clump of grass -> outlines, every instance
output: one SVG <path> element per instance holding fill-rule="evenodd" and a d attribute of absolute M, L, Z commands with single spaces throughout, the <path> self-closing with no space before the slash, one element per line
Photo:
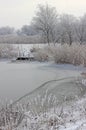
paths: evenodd
<path fill-rule="evenodd" d="M 35 118 L 40 116 L 41 112 L 44 115 L 46 115 L 47 111 L 48 111 L 52 108 L 54 108 L 54 112 L 55 110 L 55 109 L 58 104 L 58 102 L 55 96 L 51 94 L 48 95 L 47 90 L 44 95 L 41 96 L 40 94 L 34 98 L 30 98 L 29 101 L 28 100 L 26 104 L 22 103 L 19 103 L 19 102 L 14 105 L 6 104 L 6 107 L 2 108 L 0 112 L 0 128 L 4 127 L 2 128 L 12 129 L 19 126 L 20 123 L 21 125 L 22 120 L 25 119 L 26 119 L 26 117 L 30 118 L 35 117 Z M 26 113 L 28 112 L 29 114 L 27 115 Z"/>

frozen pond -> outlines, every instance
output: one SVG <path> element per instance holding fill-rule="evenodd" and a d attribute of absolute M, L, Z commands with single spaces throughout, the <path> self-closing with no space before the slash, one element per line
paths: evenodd
<path fill-rule="evenodd" d="M 80 70 L 80 68 L 69 65 L 70 66 L 58 65 L 54 65 L 51 63 L 41 63 L 37 62 L 19 63 L 12 63 L 8 61 L 2 61 L 4 62 L 0 62 L 0 98 L 2 101 L 7 99 L 8 100 L 15 100 L 27 93 L 28 93 L 35 89 L 45 82 L 50 80 L 64 78 L 64 77 L 79 76 L 80 72 L 82 72 L 83 69 L 81 68 Z"/>
<path fill-rule="evenodd" d="M 28 92 L 32 91 L 34 89 L 39 86 L 43 83 L 48 80 L 54 79 L 55 78 L 55 74 L 51 72 L 41 69 L 41 66 L 44 64 L 36 63 L 37 62 L 29 63 L 11 63 L 8 61 L 4 62 L 0 62 L 0 98 L 1 100 L 6 99 L 11 100 L 9 99 L 15 100 L 20 97 L 27 93 Z"/>

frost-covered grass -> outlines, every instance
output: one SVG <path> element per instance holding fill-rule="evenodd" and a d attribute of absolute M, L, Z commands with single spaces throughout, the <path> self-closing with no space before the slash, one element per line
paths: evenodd
<path fill-rule="evenodd" d="M 35 118 L 39 118 L 37 117 L 41 116 L 41 114 L 45 115 L 50 109 L 50 108 L 54 108 L 55 109 L 58 104 L 58 101 L 57 101 L 55 96 L 51 94 L 49 95 L 47 95 L 47 90 L 45 94 L 42 98 L 41 95 L 39 95 L 33 99 L 30 99 L 29 102 L 28 100 L 26 104 L 17 102 L 16 104 L 6 104 L 6 107 L 3 108 L 3 106 L 0 112 L 0 128 L 4 128 L 11 129 L 15 128 L 22 124 L 23 121 L 24 125 L 23 123 L 24 126 L 25 124 L 27 127 L 28 123 L 26 124 L 26 120 L 31 119 L 31 120 Z"/>
<path fill-rule="evenodd" d="M 6 104 L 6 108 L 3 108 L 1 112 L 0 113 L 0 128 L 3 130 L 40 130 L 86 130 L 86 95 L 82 96 L 84 97 L 77 98 L 74 101 L 70 102 L 64 99 L 64 103 L 60 104 L 55 96 L 51 94 L 47 95 L 47 91 L 44 96 L 39 95 L 31 100 L 28 101 L 27 104 L 22 104 L 18 102 L 17 104 L 11 105 Z"/>
<path fill-rule="evenodd" d="M 0 58 L 12 58 L 17 56 L 18 54 L 18 48 L 13 45 L 9 44 L 0 44 Z"/>
<path fill-rule="evenodd" d="M 56 62 L 54 63 L 68 63 L 76 65 L 81 65 L 82 63 L 85 67 L 86 65 L 86 45 L 84 45 L 74 44 L 70 46 L 66 44 L 64 45 L 49 46 L 39 49 L 37 49 L 35 57 L 36 57 L 36 59 L 41 61 L 52 60 Z"/>
<path fill-rule="evenodd" d="M 50 109 L 44 113 L 41 113 L 36 115 L 32 115 L 29 111 L 25 113 L 25 117 L 20 125 L 19 124 L 18 130 L 29 130 L 27 129 L 32 130 L 86 130 L 86 96 L 83 98 L 77 99 L 76 101 L 71 103 L 72 104 L 67 104 L 69 103 L 65 101 L 63 105 L 57 105 L 56 109 L 55 107 L 54 107 Z"/>

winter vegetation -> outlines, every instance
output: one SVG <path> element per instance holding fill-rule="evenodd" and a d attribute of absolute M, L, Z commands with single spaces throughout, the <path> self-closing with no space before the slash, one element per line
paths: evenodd
<path fill-rule="evenodd" d="M 85 130 L 86 126 L 86 95 L 85 95 L 82 97 L 76 97 L 74 101 L 72 99 L 72 101 L 68 99 L 65 97 L 63 103 L 59 103 L 58 99 L 54 96 L 56 95 L 49 94 L 48 96 L 47 91 L 46 91 L 43 97 L 40 94 L 32 99 L 30 97 L 30 99 L 26 104 L 24 103 L 16 102 L 16 104 L 7 104 L 6 107 L 1 109 L 0 114 L 0 129 L 3 130 L 41 130 Z"/>
<path fill-rule="evenodd" d="M 64 64 L 65 63 L 67 64 L 80 65 L 86 66 L 86 45 L 74 44 L 71 45 L 71 46 L 67 44 L 61 45 L 59 44 L 55 46 L 51 45 L 52 46 L 46 46 L 42 48 L 35 48 L 35 49 L 33 48 L 35 52 L 34 55 L 35 59 L 39 61 L 54 61 L 56 63 L 60 63 Z"/>
<path fill-rule="evenodd" d="M 44 37 L 45 42 L 50 43 L 54 43 L 54 44 L 59 42 L 59 43 L 63 44 L 66 43 L 70 45 L 74 42 L 82 44 L 85 42 L 86 26 L 86 21 L 85 23 L 86 15 L 83 16 L 79 18 L 77 18 L 71 15 L 67 14 L 63 14 L 61 15 L 57 14 L 57 12 L 55 8 L 51 7 L 47 6 L 49 5 L 44 6 L 40 5 L 38 9 L 38 12 L 37 12 L 35 17 L 33 18 L 32 23 L 33 27 L 43 36 L 41 37 Z"/>
<path fill-rule="evenodd" d="M 33 16 L 32 21 L 30 25 L 23 25 L 22 28 L 21 28 L 17 30 L 13 28 L 8 26 L 6 27 L 1 27 L 0 30 L 0 43 L 23 43 L 49 43 L 47 44 L 53 43 L 54 45 L 58 43 L 65 44 L 65 43 L 71 45 L 74 43 L 85 44 L 86 40 L 86 17 L 85 13 L 82 17 L 76 17 L 72 15 L 68 14 L 58 14 L 56 9 L 55 8 L 48 5 L 39 5 L 36 12 L 34 18 Z M 39 36 L 40 38 L 40 39 L 38 38 Z"/>
<path fill-rule="evenodd" d="M 50 110 L 43 112 L 45 113 L 37 114 L 34 116 L 32 116 L 32 114 L 30 118 L 30 113 L 31 112 L 27 113 L 26 114 L 27 117 L 29 114 L 29 117 L 25 118 L 27 119 L 22 121 L 24 122 L 21 123 L 23 124 L 18 127 L 18 129 L 21 128 L 19 129 L 23 128 L 21 126 L 23 125 L 24 128 L 28 129 L 28 128 L 32 130 L 33 128 L 33 130 L 37 129 L 39 130 L 43 129 L 41 130 L 46 130 L 50 129 L 51 130 L 56 130 L 54 129 L 59 130 L 85 130 L 86 126 L 85 107 L 86 100 L 85 96 L 84 98 L 77 99 L 76 101 L 68 104 L 68 103 L 66 100 L 62 105 L 58 105 L 58 103 L 55 105 L 54 103 L 54 107 L 49 109 Z M 28 125 L 24 125 L 24 124 L 26 120 L 27 124 Z"/>
<path fill-rule="evenodd" d="M 41 40 L 42 40 L 40 36 L 38 35 L 31 36 L 23 35 L 24 36 L 20 35 L 19 36 L 15 34 L 11 34 L 13 35 L 3 35 L 5 36 L 1 35 L 0 36 L 0 44 L 35 44 L 42 43 Z"/>
<path fill-rule="evenodd" d="M 23 50 L 21 55 L 21 51 L 16 44 L 44 44 L 43 48 L 33 46 L 30 50 L 28 49 L 33 56 L 35 61 L 36 60 L 42 62 L 48 61 L 52 61 L 57 64 L 70 64 L 79 66 L 80 65 L 86 67 L 86 14 L 85 14 L 81 17 L 76 17 L 72 15 L 68 14 L 58 14 L 56 9 L 46 4 L 45 6 L 43 5 L 39 5 L 37 11 L 32 19 L 32 21 L 30 25 L 23 25 L 20 29 L 16 30 L 13 28 L 8 26 L 6 27 L 1 27 L 0 30 L 0 59 L 5 58 L 12 58 L 17 57 L 22 55 L 22 57 L 24 53 Z M 74 97 L 68 96 L 70 97 L 67 97 L 63 95 L 63 100 L 61 103 L 58 99 L 57 96 L 53 94 L 54 85 L 49 85 L 49 90 L 50 88 L 51 93 L 48 93 L 48 90 L 45 91 L 44 96 L 42 89 L 42 94 L 35 95 L 30 97 L 24 102 L 18 100 L 12 103 L 8 103 L 4 106 L 0 106 L 0 130 L 86 130 L 86 93 L 85 89 L 86 85 L 86 72 L 81 72 L 82 77 L 79 77 L 78 82 L 77 80 L 76 84 L 80 85 L 80 92 L 82 92 L 84 86 L 84 92 L 81 96 L 74 95 Z M 33 72 L 28 69 L 29 71 L 26 70 L 30 67 L 24 66 L 25 71 L 22 66 L 19 71 L 19 67 L 16 72 L 15 70 L 15 75 L 18 76 L 16 81 L 19 79 L 24 79 L 25 77 L 25 82 L 27 82 L 27 76 L 26 72 L 30 74 L 34 72 L 34 71 Z M 26 78 L 23 74 L 24 77 L 17 75 L 17 72 L 21 73 L 22 71 L 26 76 Z M 56 72 L 55 78 L 59 77 L 59 72 L 61 73 L 60 69 L 59 68 L 58 77 Z M 64 69 L 62 74 L 67 72 Z M 33 70 L 34 70 L 34 68 L 31 63 L 31 66 Z M 73 82 L 70 83 L 75 87 Z M 22 88 L 22 81 L 20 85 Z M 62 87 L 65 86 L 62 81 L 63 85 Z M 72 90 L 70 89 L 70 90 L 72 94 Z M 55 86 L 57 88 L 56 83 Z M 72 76 L 74 73 L 73 71 Z M 38 69 L 37 71 L 35 71 L 37 73 Z M 12 67 L 11 70 L 12 72 Z M 54 72 L 56 71 L 55 69 Z M 61 85 L 60 88 L 61 89 Z"/>
<path fill-rule="evenodd" d="M 18 47 L 15 46 L 10 44 L 0 44 L 0 59 L 4 58 L 8 58 L 8 59 L 12 58 L 17 57 L 18 53 Z"/>

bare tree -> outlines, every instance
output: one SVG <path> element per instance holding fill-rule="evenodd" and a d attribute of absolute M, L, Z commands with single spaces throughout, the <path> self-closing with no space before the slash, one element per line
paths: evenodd
<path fill-rule="evenodd" d="M 70 46 L 72 44 L 73 40 L 74 29 L 75 17 L 74 17 L 71 15 L 70 15 L 64 14 L 66 15 L 62 15 L 60 18 L 61 26 L 62 27 L 61 30 L 61 34 L 62 42 L 65 42 L 69 44 Z"/>
<path fill-rule="evenodd" d="M 77 39 L 81 45 L 85 40 L 86 42 L 86 15 L 84 15 L 84 16 L 77 20 L 76 23 L 75 29 L 76 33 Z"/>
<path fill-rule="evenodd" d="M 54 38 L 55 34 L 56 29 L 55 29 L 57 22 L 57 13 L 55 8 L 51 7 L 47 6 L 49 5 L 43 6 L 44 5 L 39 5 L 38 8 L 38 12 L 37 12 L 35 17 L 33 18 L 32 23 L 34 25 L 35 29 L 39 31 L 45 39 L 48 44 L 51 42 L 54 42 L 55 40 L 55 36 Z"/>

